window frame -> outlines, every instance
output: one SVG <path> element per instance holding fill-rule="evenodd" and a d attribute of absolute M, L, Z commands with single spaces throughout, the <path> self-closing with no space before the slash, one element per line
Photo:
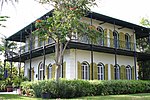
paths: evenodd
<path fill-rule="evenodd" d="M 98 80 L 104 80 L 105 72 L 105 68 L 104 64 L 100 62 L 100 63 L 97 64 L 97 70 Z"/>
<path fill-rule="evenodd" d="M 114 72 L 115 78 L 114 76 L 115 80 L 119 80 L 120 78 L 120 66 L 118 64 L 114 66 Z"/>
<path fill-rule="evenodd" d="M 86 80 L 90 80 L 90 67 L 88 63 L 89 62 L 84 62 L 86 61 L 82 62 L 81 66 L 81 70 L 82 76 L 81 75 L 82 79 Z"/>
<path fill-rule="evenodd" d="M 130 65 L 129 65 L 127 66 L 126 67 L 126 76 L 127 80 L 132 80 L 132 70 Z M 128 73 L 128 71 L 129 71 L 129 72 Z"/>

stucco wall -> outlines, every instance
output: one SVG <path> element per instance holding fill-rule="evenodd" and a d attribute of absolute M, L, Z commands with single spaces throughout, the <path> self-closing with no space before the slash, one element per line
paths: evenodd
<path fill-rule="evenodd" d="M 86 50 L 72 49 L 68 50 L 66 50 L 64 57 L 64 62 L 66 62 L 66 79 L 77 79 L 78 72 L 77 71 L 77 63 L 78 61 L 82 63 L 84 61 L 88 62 L 90 65 L 91 61 L 91 52 Z M 93 52 L 93 62 L 97 64 L 100 62 L 104 64 L 108 64 L 108 78 L 110 81 L 111 77 L 110 64 L 115 64 L 115 54 L 111 54 L 99 52 Z M 134 66 L 134 57 L 129 56 L 117 55 L 117 64 L 121 66 L 122 65 L 128 66 L 126 65 Z M 43 56 L 39 56 L 41 57 L 33 58 L 32 61 L 32 67 L 34 67 L 34 80 L 37 80 L 36 74 L 38 74 L 38 66 L 40 62 L 43 62 Z M 54 64 L 54 54 L 50 54 L 46 55 L 46 57 L 45 64 L 48 65 L 51 63 L 52 64 Z M 30 65 L 29 65 L 30 63 L 28 59 L 26 62 L 25 60 L 25 76 L 28 76 L 27 69 L 28 69 Z"/>

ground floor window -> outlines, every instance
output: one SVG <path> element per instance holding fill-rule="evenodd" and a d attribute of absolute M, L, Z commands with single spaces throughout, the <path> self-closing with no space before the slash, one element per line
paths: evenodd
<path fill-rule="evenodd" d="M 101 63 L 100 62 L 97 66 L 98 70 L 98 80 L 104 80 L 104 65 Z"/>
<path fill-rule="evenodd" d="M 115 65 L 114 68 L 114 73 L 115 71 L 114 75 L 115 73 L 115 78 L 116 80 L 120 79 L 120 66 L 119 65 Z"/>
<path fill-rule="evenodd" d="M 127 65 L 129 66 L 126 66 L 126 76 L 128 80 L 131 80 L 131 66 Z"/>
<path fill-rule="evenodd" d="M 89 72 L 90 74 L 89 69 L 90 71 L 89 64 L 87 62 L 83 62 L 81 68 L 82 66 L 82 79 L 89 80 L 90 78 Z"/>
<path fill-rule="evenodd" d="M 51 79 L 52 77 L 52 65 L 50 63 L 48 66 L 48 79 Z"/>
<path fill-rule="evenodd" d="M 38 68 L 39 66 L 38 70 L 39 69 L 38 73 L 39 71 L 38 78 L 39 80 L 43 80 L 44 78 L 44 66 L 42 62 L 40 62 Z"/>

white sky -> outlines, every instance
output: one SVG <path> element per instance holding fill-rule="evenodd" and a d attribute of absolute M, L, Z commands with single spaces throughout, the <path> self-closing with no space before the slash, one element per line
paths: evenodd
<path fill-rule="evenodd" d="M 6 4 L 4 4 L 3 9 L 0 14 L 1 15 L 6 15 L 11 17 L 4 23 L 7 27 L 5 28 L 1 28 L 0 26 L 0 33 L 6 35 L 7 37 L 15 33 L 30 23 L 38 18 L 43 15 L 51 9 L 52 9 L 51 7 L 42 5 L 37 2 L 33 0 L 19 0 L 19 2 L 15 4 L 15 7 L 10 4 L 12 3 Z M 150 8 L 149 3 L 150 5 L 150 0 L 97 0 L 99 1 L 98 6 L 99 7 L 92 8 L 93 11 L 106 15 L 112 17 L 130 22 L 132 23 L 139 24 L 141 18 L 144 17 L 149 18 L 150 16 Z"/>

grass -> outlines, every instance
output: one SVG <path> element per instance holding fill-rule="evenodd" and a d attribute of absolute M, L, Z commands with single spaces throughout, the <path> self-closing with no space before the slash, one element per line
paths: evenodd
<path fill-rule="evenodd" d="M 25 96 L 21 96 L 16 94 L 0 94 L 0 100 L 43 100 L 40 98 L 34 98 Z"/>
<path fill-rule="evenodd" d="M 94 100 L 92 99 L 96 100 L 94 99 L 99 100 L 150 100 L 150 93 L 142 93 L 140 94 L 135 94 L 121 95 L 114 95 L 100 96 L 89 96 L 85 97 L 73 98 L 75 99 L 79 99 Z M 9 99 L 14 100 L 43 100 L 40 98 L 35 98 L 22 96 L 18 95 L 10 94 L 0 94 L 0 100 L 11 100 Z"/>
<path fill-rule="evenodd" d="M 93 99 L 96 100 L 94 99 L 99 100 L 150 100 L 150 93 L 141 93 L 139 94 L 134 94 L 120 95 L 114 95 L 100 96 L 93 96 L 81 97 L 77 99 L 85 99 L 89 100 Z"/>

